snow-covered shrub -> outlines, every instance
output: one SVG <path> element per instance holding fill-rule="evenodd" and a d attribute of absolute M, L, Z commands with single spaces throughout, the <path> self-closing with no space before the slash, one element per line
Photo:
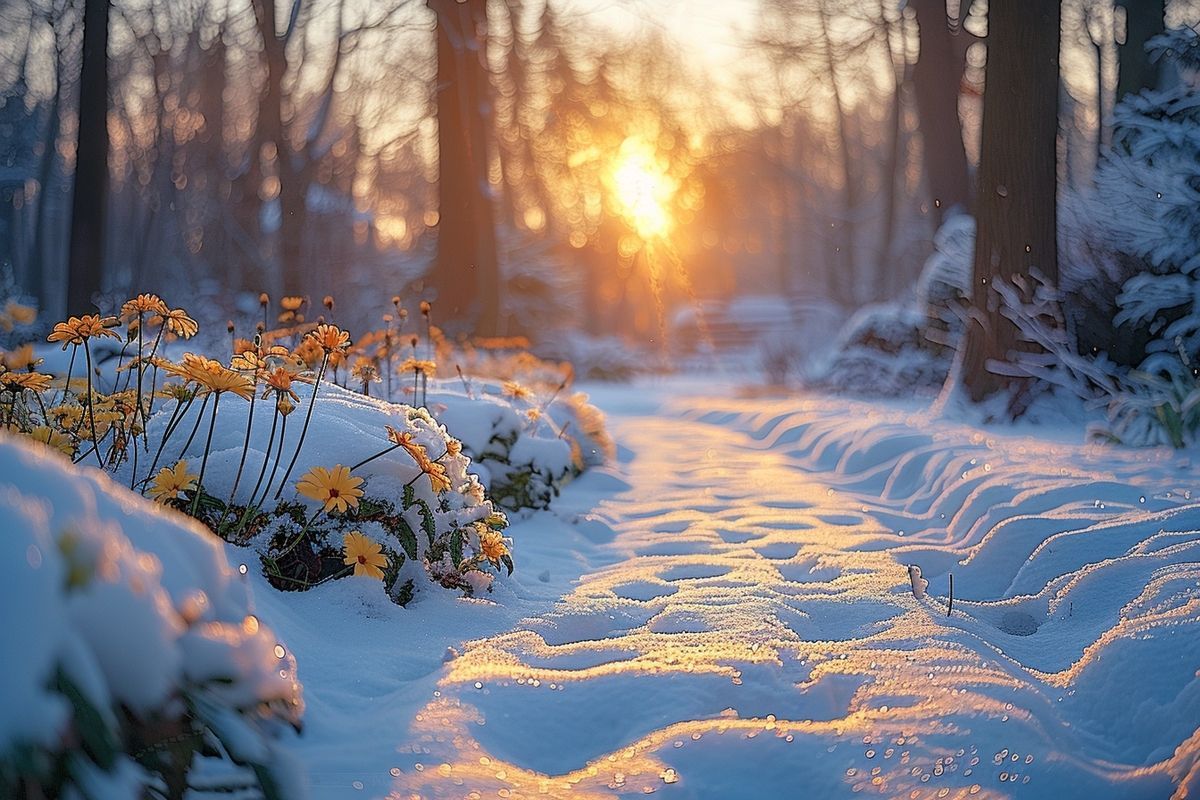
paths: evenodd
<path fill-rule="evenodd" d="M 304 324 L 301 298 L 285 298 L 281 320 L 289 326 L 241 346 L 228 364 L 190 352 L 172 360 L 162 357 L 170 338 L 190 339 L 200 328 L 182 309 L 169 309 L 157 295 L 140 295 L 123 305 L 121 318 L 86 315 L 57 324 L 48 339 L 72 354 L 59 376 L 37 371 L 42 364 L 29 347 L 6 355 L 0 366 L 0 417 L 11 428 L 46 443 L 77 461 L 87 460 L 113 473 L 122 483 L 200 520 L 228 542 L 255 547 L 267 578 L 279 588 L 302 589 L 353 573 L 382 578 L 393 599 L 404 602 L 421 583 L 417 575 L 469 592 L 491 586 L 489 569 L 514 568 L 502 532 L 507 520 L 491 506 L 458 443 L 424 411 L 356 395 L 325 380 L 346 363 L 351 344 L 349 334 L 332 324 Z M 103 342 L 120 347 L 117 358 L 98 366 L 96 356 Z"/>
<path fill-rule="evenodd" d="M 456 391 L 452 382 L 441 382 L 428 398 L 436 417 L 461 438 L 464 448 L 487 482 L 489 494 L 496 503 L 507 509 L 547 508 L 564 484 L 587 467 L 601 463 L 612 456 L 613 445 L 604 427 L 604 416 L 579 392 L 562 397 L 556 392 L 546 394 L 514 382 L 471 381 L 465 390 Z"/>
<path fill-rule="evenodd" d="M 1194 84 L 1200 64 L 1200 36 L 1192 29 L 1178 29 L 1152 39 L 1148 46 L 1155 57 L 1178 66 L 1181 78 L 1168 87 L 1127 96 L 1113 111 L 1113 145 L 1095 172 L 1095 187 L 1069 196 L 1065 204 L 1066 240 L 1063 285 L 1069 301 L 1070 318 L 1083 352 L 1105 351 L 1118 363 L 1166 376 L 1180 375 L 1179 348 L 1194 362 L 1200 354 L 1200 189 L 1200 96 Z"/>
<path fill-rule="evenodd" d="M 905 396 L 924 393 L 934 394 L 944 381 L 949 370 L 950 360 L 943 347 L 929 339 L 930 319 L 922 309 L 906 303 L 887 303 L 866 306 L 854 314 L 839 334 L 833 357 L 824 368 L 818 380 L 822 385 L 837 391 L 880 396 Z"/>
<path fill-rule="evenodd" d="M 266 626 L 254 616 L 244 578 L 227 563 L 221 545 L 197 525 L 137 497 L 97 471 L 78 469 L 46 447 L 0 434 L 0 513 L 5 521 L 0 543 L 0 605 L 8 610 L 0 645 L 0 797 L 178 797 L 196 784 L 194 767 L 202 760 L 228 759 L 242 767 L 223 770 L 223 792 L 257 786 L 269 799 L 303 797 L 297 768 L 280 749 L 277 739 L 299 723 L 303 708 L 294 659 Z"/>
<path fill-rule="evenodd" d="M 880 396 L 910 396 L 916 394 L 935 394 L 944 383 L 951 367 L 954 345 L 962 332 L 961 311 L 968 289 L 975 229 L 973 219 L 965 215 L 951 215 L 935 235 L 934 250 L 922 270 L 914 300 L 870 305 L 859 310 L 846 323 L 838 335 L 833 354 L 817 372 L 815 379 L 818 384 L 839 391 Z"/>

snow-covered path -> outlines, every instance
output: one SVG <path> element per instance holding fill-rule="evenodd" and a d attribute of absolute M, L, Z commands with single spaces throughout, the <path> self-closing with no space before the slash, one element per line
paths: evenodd
<path fill-rule="evenodd" d="M 930 435 L 910 425 L 905 413 L 833 401 L 781 403 L 679 399 L 617 392 L 602 397 L 623 452 L 618 467 L 569 488 L 555 514 L 539 514 L 515 527 L 521 579 L 493 605 L 440 609 L 425 601 L 407 612 L 398 640 L 391 610 L 379 607 L 365 648 L 357 625 L 342 643 L 309 648 L 295 620 L 281 626 L 297 651 L 310 703 L 308 746 L 316 796 L 473 797 L 664 795 L 682 797 L 846 797 L 859 791 L 895 797 L 1168 797 L 1188 772 L 1195 783 L 1200 713 L 1200 510 L 1189 502 L 1190 467 L 1162 454 L 1101 451 L 1012 437 L 996 441 L 965 427 Z M 930 598 L 913 597 L 904 564 L 921 564 L 930 580 Z M 956 574 L 954 613 L 946 615 L 948 571 Z M 422 633 L 417 615 L 455 628 Z M 439 663 L 446 644 L 457 651 Z"/>

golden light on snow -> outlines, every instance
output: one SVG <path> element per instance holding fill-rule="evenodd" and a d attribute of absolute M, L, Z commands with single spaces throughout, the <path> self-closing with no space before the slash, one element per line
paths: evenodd
<path fill-rule="evenodd" d="M 643 240 L 660 239 L 668 236 L 673 223 L 670 208 L 679 183 L 670 173 L 668 161 L 660 155 L 653 144 L 636 135 L 623 140 L 613 165 L 608 181 L 620 212 Z"/>

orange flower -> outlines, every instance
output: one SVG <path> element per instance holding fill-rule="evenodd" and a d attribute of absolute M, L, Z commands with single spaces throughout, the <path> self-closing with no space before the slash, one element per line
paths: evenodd
<path fill-rule="evenodd" d="M 129 320 L 148 313 L 160 315 L 165 315 L 169 313 L 165 302 L 155 294 L 143 293 L 123 304 L 120 312 L 123 319 Z"/>
<path fill-rule="evenodd" d="M 404 449 L 416 462 L 421 471 L 429 477 L 431 486 L 436 493 L 441 493 L 449 490 L 452 485 L 444 465 L 431 459 L 425 447 L 413 441 L 411 434 L 407 432 L 400 432 L 390 426 L 385 425 L 388 435 L 389 441 Z"/>
<path fill-rule="evenodd" d="M 9 371 L 0 373 L 0 387 L 15 393 L 24 390 L 39 392 L 47 391 L 51 386 L 53 376 L 34 372 L 16 372 Z"/>
<path fill-rule="evenodd" d="M 344 536 L 344 564 L 348 566 L 354 565 L 354 576 L 366 576 L 380 579 L 384 577 L 383 569 L 388 567 L 388 558 L 382 554 L 382 546 L 358 532 L 352 531 Z"/>
<path fill-rule="evenodd" d="M 20 370 L 38 366 L 43 363 L 43 359 L 37 358 L 34 354 L 32 344 L 27 343 L 11 351 L 3 352 L 0 356 L 0 362 L 7 370 Z"/>
<path fill-rule="evenodd" d="M 116 317 L 101 317 L 97 315 L 85 315 L 81 317 L 72 316 L 65 322 L 60 322 L 55 325 L 51 334 L 47 337 L 47 341 L 53 343 L 62 342 L 62 350 L 66 349 L 68 345 L 81 345 L 88 339 L 98 337 L 108 337 L 120 340 L 120 336 L 109 329 L 118 326 L 119 322 Z"/>
<path fill-rule="evenodd" d="M 494 563 L 499 562 L 502 557 L 506 556 L 509 552 L 502 536 L 499 532 L 477 522 L 477 527 L 480 543 L 480 553 L 488 560 Z"/>
<path fill-rule="evenodd" d="M 157 315 L 151 319 L 151 324 L 165 324 L 168 331 L 184 339 L 189 339 L 198 332 L 198 323 L 188 315 L 183 308 L 168 310 L 165 314 Z"/>
<path fill-rule="evenodd" d="M 304 496 L 322 503 L 325 511 L 336 510 L 344 514 L 350 508 L 357 508 L 363 492 L 358 486 L 363 482 L 362 478 L 351 476 L 349 468 L 342 465 L 335 465 L 332 470 L 321 467 L 314 467 L 305 474 L 296 485 L 297 491 Z"/>
<path fill-rule="evenodd" d="M 61 452 L 69 457 L 73 456 L 76 448 L 67 434 L 45 425 L 33 428 L 28 434 L 31 438 Z"/>
<path fill-rule="evenodd" d="M 313 331 L 309 332 L 307 336 L 313 338 L 319 345 L 325 353 L 335 353 L 344 354 L 349 348 L 351 343 L 349 334 L 333 324 L 323 323 Z"/>

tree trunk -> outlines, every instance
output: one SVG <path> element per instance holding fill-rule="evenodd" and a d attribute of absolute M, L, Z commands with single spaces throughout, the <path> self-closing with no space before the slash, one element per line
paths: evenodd
<path fill-rule="evenodd" d="M 84 10 L 83 52 L 80 77 L 78 130 L 68 265 L 67 298 L 69 313 L 81 314 L 89 311 L 102 286 L 105 258 L 105 225 L 108 183 L 108 158 L 109 142 L 107 126 L 108 98 L 107 55 L 109 0 L 86 0 Z"/>
<path fill-rule="evenodd" d="M 834 238 L 841 257 L 835 260 L 843 279 L 839 282 L 840 290 L 836 292 L 837 298 L 844 306 L 853 307 L 861 302 L 856 253 L 857 226 L 856 219 L 859 212 L 858 179 L 854 164 L 854 154 L 847 128 L 846 109 L 836 72 L 836 62 L 831 41 L 826 8 L 822 5 L 819 16 L 825 60 L 834 99 L 835 124 L 844 183 L 841 218 L 835 224 L 838 235 Z"/>
<path fill-rule="evenodd" d="M 1155 87 L 1158 83 L 1159 67 L 1151 61 L 1145 49 L 1146 42 L 1165 31 L 1166 0 L 1119 0 L 1117 5 L 1126 9 L 1126 28 L 1124 41 L 1118 46 L 1119 66 L 1116 98 L 1118 102 L 1128 94 Z"/>
<path fill-rule="evenodd" d="M 945 0 L 911 0 L 919 30 L 919 57 L 912 70 L 912 81 L 917 107 L 923 144 L 923 161 L 930 194 L 928 206 L 935 227 L 940 226 L 946 212 L 956 206 L 969 211 L 971 207 L 971 191 L 967 160 L 958 110 L 959 91 L 963 74 L 965 49 L 954 37 L 968 35 L 961 31 L 953 35 L 948 26 Z"/>
<path fill-rule="evenodd" d="M 486 21 L 486 0 L 469 0 L 463 4 L 450 0 L 426 0 L 437 17 L 437 104 L 439 159 L 439 197 L 438 248 L 433 280 L 437 288 L 441 318 L 479 335 L 494 335 L 499 325 L 499 276 L 492 202 L 488 173 L 489 154 L 487 138 L 488 80 L 483 60 L 486 46 L 481 40 L 480 24 Z"/>
<path fill-rule="evenodd" d="M 1030 348 L 1021 340 L 1014 324 L 1001 313 L 999 296 L 992 286 L 998 281 L 1011 282 L 1036 272 L 1053 286 L 1058 278 L 1056 239 L 1056 156 L 1059 37 L 1059 2 L 1039 3 L 1036 12 L 1030 4 L 993 3 L 990 9 L 983 119 L 971 322 L 967 330 L 961 377 L 970 398 L 976 402 L 1010 387 L 1010 381 L 988 368 L 991 361 L 1008 362 L 1014 353 Z"/>

